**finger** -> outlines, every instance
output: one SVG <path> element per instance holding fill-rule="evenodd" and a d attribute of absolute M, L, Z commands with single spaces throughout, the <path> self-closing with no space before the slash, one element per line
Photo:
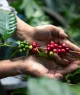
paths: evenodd
<path fill-rule="evenodd" d="M 53 26 L 53 28 L 52 35 L 55 36 L 62 38 L 65 38 L 69 36 L 65 33 L 63 29 L 55 26 Z"/>
<path fill-rule="evenodd" d="M 57 73 L 53 76 L 55 76 L 55 78 L 59 79 L 63 78 L 63 75 L 59 73 Z"/>
<path fill-rule="evenodd" d="M 61 42 L 66 44 L 71 50 L 76 51 L 80 51 L 80 48 L 76 45 L 70 42 L 70 41 L 66 39 L 62 41 Z"/>
<path fill-rule="evenodd" d="M 46 73 L 44 76 L 44 77 L 51 78 L 55 78 L 54 74 Z"/>
<path fill-rule="evenodd" d="M 55 53 L 54 54 L 53 58 L 54 60 L 57 64 L 66 65 L 68 64 L 68 61 L 67 60 L 63 60 L 60 56 Z"/>
<path fill-rule="evenodd" d="M 65 68 L 64 68 L 61 70 L 57 70 L 56 73 L 60 73 L 64 75 L 72 72 L 78 68 L 78 65 L 76 64 L 70 64 L 70 65 Z"/>
<path fill-rule="evenodd" d="M 73 64 L 75 64 L 80 65 L 80 61 L 77 61 L 73 62 Z"/>
<path fill-rule="evenodd" d="M 59 73 L 54 74 L 53 72 L 55 71 L 50 71 L 49 73 L 45 74 L 45 77 L 50 78 L 54 78 L 59 79 L 63 78 L 63 75 Z"/>
<path fill-rule="evenodd" d="M 71 64 L 69 63 L 76 61 L 76 58 L 69 53 L 64 54 L 66 55 L 60 55 L 60 56 L 63 60 L 67 61 L 67 64 Z"/>

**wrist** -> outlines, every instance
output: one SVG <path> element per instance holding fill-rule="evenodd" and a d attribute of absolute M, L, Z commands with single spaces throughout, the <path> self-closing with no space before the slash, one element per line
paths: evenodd
<path fill-rule="evenodd" d="M 34 28 L 26 23 L 19 18 L 17 17 L 16 16 L 17 20 L 17 30 L 14 35 L 15 37 L 16 38 L 20 40 L 27 40 L 28 38 L 31 34 L 34 29 Z"/>
<path fill-rule="evenodd" d="M 27 57 L 22 57 L 14 59 L 10 60 L 13 61 L 15 65 L 15 68 L 18 74 L 27 74 L 29 71 L 29 66 L 28 62 Z"/>

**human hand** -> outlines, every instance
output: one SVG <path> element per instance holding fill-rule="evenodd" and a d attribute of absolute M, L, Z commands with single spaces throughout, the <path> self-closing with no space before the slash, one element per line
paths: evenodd
<path fill-rule="evenodd" d="M 53 41 L 57 43 L 65 43 L 69 48 L 73 50 L 80 51 L 80 48 L 72 43 L 68 40 L 67 39 L 66 40 L 67 36 L 64 31 L 64 30 L 58 27 L 51 25 L 46 25 L 34 27 L 32 27 L 21 20 L 17 17 L 17 22 L 18 22 L 17 26 L 17 30 L 16 35 L 19 40 L 26 40 L 30 43 L 32 43 L 34 41 L 38 43 L 38 44 L 42 44 L 40 45 L 45 47 L 50 41 Z"/>
<path fill-rule="evenodd" d="M 23 57 L 24 62 L 23 62 L 21 67 L 23 67 L 22 70 L 23 73 L 26 74 L 27 74 L 27 73 L 38 77 L 42 77 L 45 76 L 49 78 L 59 78 L 57 79 L 62 78 L 63 78 L 64 75 L 69 73 L 72 72 L 78 68 L 78 64 L 80 64 L 80 62 L 76 61 L 72 63 L 71 63 L 66 66 L 59 64 L 52 60 L 40 57 L 32 56 L 27 57 L 29 58 Z"/>

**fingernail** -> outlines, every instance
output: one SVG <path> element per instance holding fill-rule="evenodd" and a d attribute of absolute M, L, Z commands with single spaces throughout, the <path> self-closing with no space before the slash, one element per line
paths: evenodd
<path fill-rule="evenodd" d="M 63 75 L 61 74 L 55 74 L 55 76 L 58 80 L 59 79 L 63 78 Z"/>

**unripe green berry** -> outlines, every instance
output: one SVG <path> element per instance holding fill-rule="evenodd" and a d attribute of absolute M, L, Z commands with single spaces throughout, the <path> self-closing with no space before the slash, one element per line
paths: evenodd
<path fill-rule="evenodd" d="M 49 53 L 50 56 L 53 56 L 54 54 L 51 50 Z"/>
<path fill-rule="evenodd" d="M 31 51 L 33 47 L 32 46 L 31 44 L 29 47 L 29 48 Z"/>
<path fill-rule="evenodd" d="M 22 49 L 18 50 L 21 52 L 22 52 Z"/>
<path fill-rule="evenodd" d="M 23 52 L 24 51 L 27 49 L 23 48 Z"/>
<path fill-rule="evenodd" d="M 21 47 L 24 47 L 24 44 L 21 44 Z"/>
<path fill-rule="evenodd" d="M 27 43 L 26 39 L 24 42 L 23 40 L 23 43 Z"/>
<path fill-rule="evenodd" d="M 27 45 L 25 45 L 26 50 L 28 48 L 30 47 Z"/>
<path fill-rule="evenodd" d="M 18 47 L 21 48 L 20 44 Z"/>

